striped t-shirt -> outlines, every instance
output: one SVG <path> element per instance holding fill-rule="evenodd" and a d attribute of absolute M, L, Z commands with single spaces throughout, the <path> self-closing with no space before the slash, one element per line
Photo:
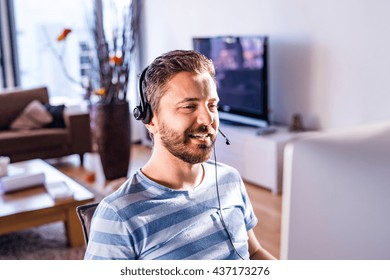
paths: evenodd
<path fill-rule="evenodd" d="M 163 186 L 147 178 L 141 171 L 137 172 L 115 192 L 102 200 L 94 214 L 85 259 L 163 259 L 167 260 L 180 259 L 239 259 L 232 246 L 221 219 L 217 193 L 214 161 L 209 161 L 203 164 L 205 175 L 202 183 L 193 190 L 173 190 Z M 257 222 L 243 183 L 239 173 L 231 167 L 218 163 L 217 168 L 219 192 L 223 218 L 231 236 L 236 249 L 243 258 L 249 259 L 247 231 L 253 228 Z"/>

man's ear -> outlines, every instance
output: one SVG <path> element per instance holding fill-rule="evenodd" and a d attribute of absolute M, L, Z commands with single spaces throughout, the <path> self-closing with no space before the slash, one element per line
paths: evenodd
<path fill-rule="evenodd" d="M 153 134 L 155 134 L 159 131 L 158 130 L 157 120 L 155 116 L 153 116 L 151 120 L 148 124 L 145 125 L 149 132 Z"/>

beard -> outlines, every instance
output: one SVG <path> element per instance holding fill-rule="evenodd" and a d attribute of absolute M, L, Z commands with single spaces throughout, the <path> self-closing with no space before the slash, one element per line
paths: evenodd
<path fill-rule="evenodd" d="M 195 164 L 207 161 L 210 157 L 216 138 L 216 136 L 212 129 L 205 126 L 201 126 L 195 129 L 189 129 L 185 131 L 183 136 L 178 132 L 170 128 L 163 122 L 159 130 L 160 138 L 163 145 L 171 154 L 185 162 L 191 164 Z M 195 144 L 191 143 L 191 135 L 195 134 L 197 133 L 209 133 L 209 135 L 211 142 L 205 141 L 205 143 Z"/>

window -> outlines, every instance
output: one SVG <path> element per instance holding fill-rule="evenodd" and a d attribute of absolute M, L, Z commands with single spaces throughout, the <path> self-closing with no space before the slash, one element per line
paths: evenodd
<path fill-rule="evenodd" d="M 20 83 L 21 87 L 47 86 L 51 97 L 65 97 L 69 98 L 76 97 L 80 97 L 84 94 L 83 89 L 80 85 L 81 81 L 80 68 L 80 42 L 88 40 L 89 33 L 88 22 L 88 15 L 92 14 L 92 1 L 67 0 L 63 1 L 41 0 L 14 0 L 14 9 L 16 28 L 18 50 L 20 77 Z M 71 34 L 63 41 L 57 41 L 57 38 L 65 28 L 72 29 Z M 62 59 L 62 64 L 58 58 Z"/>
<path fill-rule="evenodd" d="M 0 1 L 0 88 L 19 86 L 18 66 L 16 49 L 15 30 L 13 12 L 13 2 L 10 0 L 6 0 L 4 1 Z"/>
<path fill-rule="evenodd" d="M 90 55 L 94 50 L 93 28 L 94 22 L 94 4 L 100 2 L 91 0 L 63 0 L 59 1 L 45 0 L 1 0 L 0 4 L 8 1 L 13 3 L 13 11 L 8 13 L 14 20 L 14 28 L 9 32 L 15 36 L 13 49 L 15 50 L 14 61 L 10 64 L 16 67 L 15 73 L 19 74 L 17 85 L 26 88 L 41 86 L 48 86 L 51 102 L 69 105 L 78 105 L 86 92 L 85 83 L 90 81 Z M 128 1 L 110 0 L 103 0 L 105 34 L 108 41 L 112 42 L 114 27 L 118 25 L 116 21 L 122 19 L 118 12 L 123 12 L 124 5 L 128 5 Z M 138 60 L 133 60 L 132 63 L 127 96 L 130 101 L 137 99 L 136 92 L 136 78 L 137 72 L 132 69 L 138 69 Z M 66 40 L 58 41 L 58 36 L 67 28 L 71 30 Z M 0 47 L 0 54 L 5 55 Z M 94 72 L 93 77 L 99 76 Z M 5 70 L 0 67 L 0 71 Z M 95 89 L 99 86 L 95 84 Z"/>

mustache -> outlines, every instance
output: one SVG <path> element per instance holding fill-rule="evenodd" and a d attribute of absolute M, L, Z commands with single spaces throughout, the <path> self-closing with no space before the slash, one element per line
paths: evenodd
<path fill-rule="evenodd" d="M 190 129 L 186 131 L 187 136 L 188 134 L 201 133 L 206 133 L 211 135 L 215 135 L 216 131 L 216 130 L 211 127 L 205 126 L 200 126 L 194 129 Z"/>

